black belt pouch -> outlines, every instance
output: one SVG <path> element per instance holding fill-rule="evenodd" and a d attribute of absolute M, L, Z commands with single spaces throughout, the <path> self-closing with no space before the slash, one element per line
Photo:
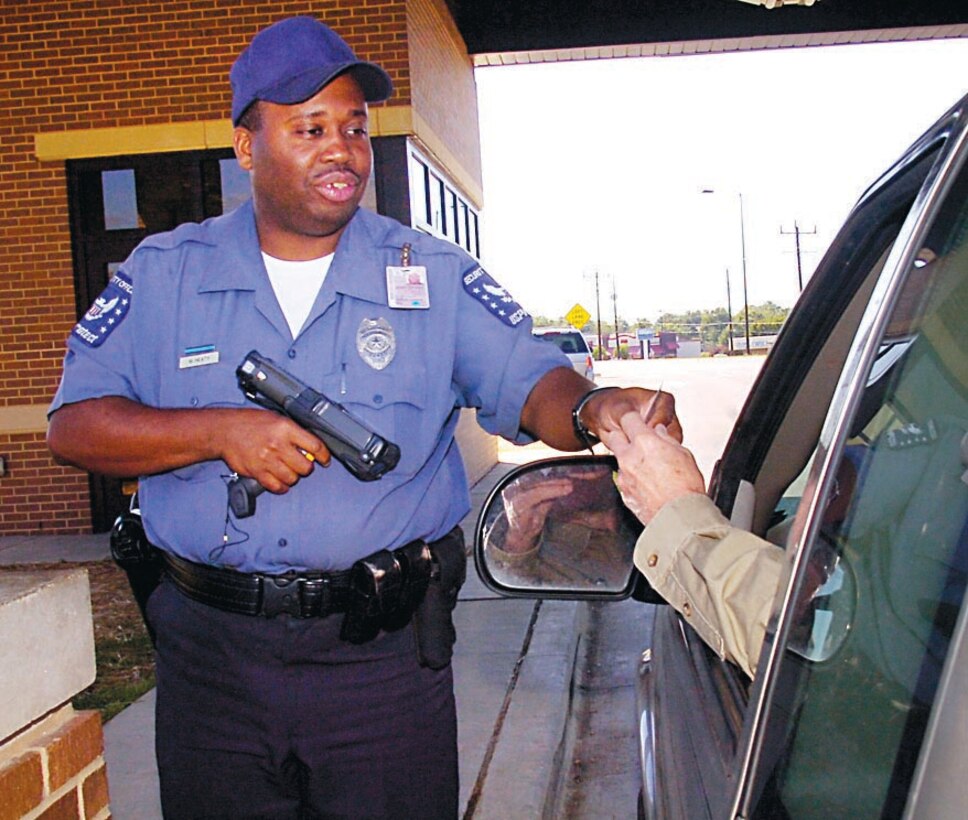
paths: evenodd
<path fill-rule="evenodd" d="M 146 607 L 148 599 L 160 583 L 164 565 L 160 551 L 147 541 L 140 515 L 134 511 L 128 511 L 119 516 L 112 529 L 110 536 L 110 549 L 113 560 L 126 574 L 134 598 L 138 606 L 153 646 L 155 642 L 155 634 L 146 614 Z"/>
<path fill-rule="evenodd" d="M 452 615 L 458 599 L 458 594 L 466 578 L 466 567 L 467 561 L 462 530 L 458 527 L 431 545 L 435 570 L 429 582 L 426 592 L 416 609 L 413 620 L 416 636 L 418 658 L 421 665 L 433 669 L 442 669 L 451 662 L 456 635 Z"/>

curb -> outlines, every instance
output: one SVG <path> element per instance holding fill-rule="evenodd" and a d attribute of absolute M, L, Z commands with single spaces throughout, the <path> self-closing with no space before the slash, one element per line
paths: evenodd
<path fill-rule="evenodd" d="M 504 709 L 495 729 L 494 741 L 482 769 L 478 788 L 471 796 L 464 815 L 465 820 L 505 820 L 509 817 L 552 817 L 565 754 L 574 690 L 574 674 L 587 605 L 567 601 L 547 600 L 535 605 L 535 616 L 529 638 L 508 688 Z"/>

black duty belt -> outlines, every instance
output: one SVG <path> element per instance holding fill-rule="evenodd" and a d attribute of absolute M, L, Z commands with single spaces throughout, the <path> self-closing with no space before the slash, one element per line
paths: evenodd
<path fill-rule="evenodd" d="M 278 575 L 258 573 L 243 573 L 229 569 L 194 563 L 165 552 L 163 554 L 168 577 L 177 588 L 188 597 L 210 606 L 234 613 L 272 617 L 285 613 L 299 618 L 318 617 L 347 611 L 352 600 L 351 571 L 321 572 L 295 572 Z"/>

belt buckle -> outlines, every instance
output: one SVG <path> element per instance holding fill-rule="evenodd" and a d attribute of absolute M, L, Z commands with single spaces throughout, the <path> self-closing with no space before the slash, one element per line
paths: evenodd
<path fill-rule="evenodd" d="M 315 616 L 328 616 L 333 610 L 333 592 L 331 578 L 324 576 L 306 578 L 302 588 L 304 603 L 310 615 Z"/>
<path fill-rule="evenodd" d="M 297 617 L 302 617 L 301 593 L 300 578 L 296 576 L 291 577 L 262 575 L 261 579 L 262 603 L 262 614 L 268 619 L 284 613 Z"/>

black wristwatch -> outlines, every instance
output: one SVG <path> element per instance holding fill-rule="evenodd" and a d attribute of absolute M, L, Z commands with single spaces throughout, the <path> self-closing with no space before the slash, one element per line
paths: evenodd
<path fill-rule="evenodd" d="M 594 388 L 580 398 L 572 410 L 572 422 L 575 435 L 579 442 L 586 448 L 592 451 L 595 444 L 601 441 L 584 424 L 581 419 L 581 413 L 590 398 L 596 394 L 606 391 L 618 389 L 616 386 L 609 386 Z"/>

